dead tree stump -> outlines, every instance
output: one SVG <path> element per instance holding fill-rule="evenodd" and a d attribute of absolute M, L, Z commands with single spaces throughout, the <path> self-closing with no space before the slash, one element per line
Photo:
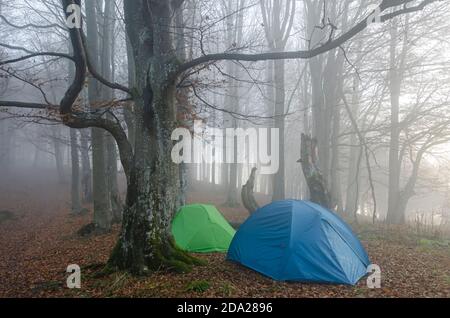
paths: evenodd
<path fill-rule="evenodd" d="M 256 174 L 256 168 L 252 168 L 251 174 L 246 184 L 242 187 L 241 194 L 242 202 L 245 208 L 248 210 L 249 214 L 251 214 L 255 212 L 259 207 L 259 206 L 254 197 L 254 193 L 253 192 Z"/>
<path fill-rule="evenodd" d="M 310 200 L 326 208 L 331 209 L 331 199 L 327 188 L 325 179 L 322 174 L 319 167 L 318 157 L 317 140 L 306 134 L 302 134 L 301 139 L 301 158 L 297 161 L 301 163 L 303 172 L 310 192 Z"/>

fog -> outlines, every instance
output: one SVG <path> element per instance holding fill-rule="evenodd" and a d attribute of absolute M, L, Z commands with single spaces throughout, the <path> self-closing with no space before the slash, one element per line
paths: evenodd
<path fill-rule="evenodd" d="M 81 17 L 76 16 L 77 10 L 63 10 L 71 1 L 0 0 L 0 184 L 5 195 L 40 180 L 39 187 L 62 190 L 65 196 L 53 197 L 49 191 L 47 201 L 63 202 L 74 215 L 88 209 L 90 222 L 96 230 L 105 233 L 137 211 L 155 211 L 163 227 L 169 224 L 178 207 L 190 202 L 203 200 L 238 212 L 229 219 L 239 225 L 253 212 L 242 191 L 255 167 L 255 181 L 248 193 L 259 205 L 285 199 L 312 200 L 334 211 L 351 224 L 400 225 L 444 238 L 450 236 L 450 7 L 448 1 L 296 0 L 196 0 L 174 1 L 154 9 L 139 9 L 138 1 L 114 0 L 81 0 Z M 188 153 L 203 162 L 171 162 L 174 152 L 181 158 Z M 225 137 L 237 129 L 241 135 L 227 142 Z M 75 23 L 82 20 L 81 29 L 71 28 L 67 21 Z M 212 129 L 224 132 L 221 136 L 211 136 Z M 192 137 L 192 145 L 186 147 L 186 134 Z M 10 209 L 0 201 L 0 210 Z M 194 123 L 200 123 L 203 128 L 195 130 Z M 200 149 L 210 151 L 203 158 Z"/>

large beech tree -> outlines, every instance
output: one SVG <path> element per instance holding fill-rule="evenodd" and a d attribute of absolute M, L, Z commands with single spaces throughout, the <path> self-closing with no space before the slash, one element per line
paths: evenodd
<path fill-rule="evenodd" d="M 171 161 L 172 140 L 170 135 L 177 124 L 175 97 L 177 80 L 185 73 L 201 66 L 221 60 L 259 61 L 264 60 L 297 59 L 307 59 L 339 47 L 367 27 L 368 19 L 363 20 L 335 38 L 330 38 L 325 42 L 311 50 L 254 54 L 227 52 L 200 56 L 183 63 L 179 61 L 174 47 L 172 24 L 177 9 L 183 4 L 183 0 L 124 0 L 124 9 L 126 29 L 136 67 L 135 74 L 135 87 L 129 88 L 110 82 L 99 74 L 90 61 L 86 48 L 86 42 L 82 29 L 72 28 L 68 30 L 74 54 L 47 52 L 32 52 L 19 58 L 1 61 L 0 66 L 21 61 L 38 56 L 49 56 L 69 59 L 75 64 L 75 73 L 72 81 L 59 105 L 53 105 L 12 101 L 0 101 L 0 106 L 46 109 L 53 111 L 58 110 L 61 120 L 66 126 L 79 129 L 92 127 L 104 129 L 112 135 L 117 143 L 121 160 L 127 179 L 127 195 L 121 233 L 108 263 L 113 268 L 127 270 L 137 274 L 144 274 L 163 268 L 182 270 L 188 269 L 197 260 L 176 249 L 171 238 L 169 225 L 177 206 L 180 188 L 179 177 L 179 167 Z M 107 87 L 126 92 L 135 103 L 134 114 L 133 146 L 119 122 L 106 115 L 107 109 L 95 109 L 89 112 L 81 111 L 76 107 L 79 95 L 83 88 L 88 73 L 99 82 Z M 383 0 L 380 5 L 382 14 L 381 21 L 386 21 L 400 15 L 421 10 L 426 6 L 440 0 Z M 63 10 L 67 16 L 68 5 L 81 5 L 81 0 L 62 0 Z"/>

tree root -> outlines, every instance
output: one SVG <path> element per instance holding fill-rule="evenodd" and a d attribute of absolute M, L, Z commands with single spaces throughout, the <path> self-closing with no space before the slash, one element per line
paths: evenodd
<path fill-rule="evenodd" d="M 166 270 L 171 272 L 182 273 L 186 273 L 191 271 L 194 265 L 203 265 L 206 263 L 201 260 L 195 257 L 188 254 L 187 252 L 183 251 L 177 247 L 171 238 L 167 244 L 161 244 L 155 253 L 153 257 L 149 259 L 147 263 L 149 271 L 153 272 L 156 271 L 162 271 Z"/>
<path fill-rule="evenodd" d="M 164 271 L 179 273 L 186 273 L 191 271 L 194 266 L 206 265 L 205 261 L 188 254 L 177 247 L 171 238 L 168 242 L 160 244 L 151 244 L 151 250 L 146 253 L 149 256 L 143 257 L 136 257 L 136 255 L 127 255 L 123 251 L 119 242 L 116 246 L 106 267 L 105 270 L 112 271 L 127 271 L 134 275 L 141 276 L 151 275 L 152 273 Z"/>

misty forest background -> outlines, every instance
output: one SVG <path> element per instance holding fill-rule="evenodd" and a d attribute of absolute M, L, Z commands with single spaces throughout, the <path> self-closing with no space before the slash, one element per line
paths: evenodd
<path fill-rule="evenodd" d="M 438 256 L 404 255 L 403 244 L 412 236 L 417 244 L 438 249 L 447 245 L 450 232 L 450 96 L 450 5 L 449 1 L 373 0 L 213 0 L 158 1 L 96 0 L 76 1 L 62 0 L 0 0 L 0 223 L 8 219 L 26 223 L 19 228 L 5 222 L 2 242 L 31 229 L 50 242 L 72 234 L 69 245 L 85 244 L 85 252 L 99 255 L 86 258 L 92 272 L 107 264 L 107 275 L 118 275 L 112 268 L 139 275 L 165 268 L 186 271 L 203 262 L 174 248 L 167 229 L 177 208 L 187 202 L 213 202 L 234 225 L 242 222 L 249 216 L 241 201 L 241 190 L 256 165 L 209 163 L 175 165 L 170 160 L 172 130 L 177 127 L 193 128 L 193 120 L 203 120 L 210 128 L 274 128 L 280 129 L 280 170 L 273 175 L 256 174 L 254 193 L 259 205 L 284 198 L 310 199 L 308 180 L 319 174 L 327 196 L 327 205 L 347 220 L 365 239 L 381 240 L 369 243 L 369 254 L 391 265 L 391 275 L 400 275 L 395 269 L 411 262 L 411 273 L 419 277 L 418 264 L 449 268 L 448 249 Z M 258 295 L 258 287 L 273 288 L 271 294 L 297 295 L 292 286 L 278 287 L 253 275 L 256 286 L 250 291 L 237 288 L 249 274 L 225 264 L 221 256 L 206 256 L 207 263 L 232 274 L 211 284 L 207 269 L 194 267 L 193 273 L 181 282 L 164 285 L 167 276 L 157 274 L 152 286 L 139 289 L 146 295 L 183 286 L 179 295 L 210 291 L 212 295 Z M 137 277 L 125 275 L 111 278 L 119 283 L 108 293 L 128 295 L 143 286 Z M 67 29 L 64 8 L 73 3 L 82 3 L 83 29 Z M 436 291 L 448 290 L 449 274 L 447 270 L 423 283 Z M 48 282 L 33 292 L 47 294 L 63 288 L 47 283 L 56 279 L 51 269 L 37 280 Z M 312 136 L 318 142 L 309 154 L 314 166 L 308 170 L 301 148 Z M 382 23 L 367 25 L 367 18 L 381 2 Z M 325 292 L 354 296 L 362 291 L 332 287 Z M 307 286 L 301 294 L 319 295 L 326 290 L 322 287 Z M 397 243 L 386 249 L 384 238 L 405 233 Z M 12 259 L 3 264 L 5 272 L 20 260 Z M 89 295 L 98 295 L 100 287 L 92 283 Z M 392 288 L 377 295 L 397 296 Z M 4 246 L 4 256 L 16 248 Z M 12 284 L 12 273 L 3 283 Z M 247 159 L 255 155 L 246 148 Z"/>

